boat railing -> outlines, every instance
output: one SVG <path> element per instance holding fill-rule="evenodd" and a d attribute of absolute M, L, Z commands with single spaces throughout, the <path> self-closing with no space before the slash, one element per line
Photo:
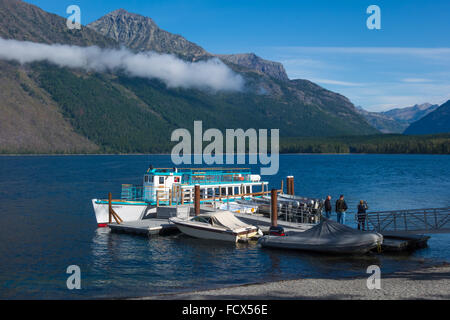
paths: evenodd
<path fill-rule="evenodd" d="M 321 219 L 323 208 L 322 204 L 320 203 L 316 207 L 304 204 L 302 204 L 299 206 L 294 206 L 287 204 L 279 204 L 278 212 L 279 220 L 283 220 L 288 222 L 303 223 L 319 223 Z"/>
<path fill-rule="evenodd" d="M 143 188 L 144 187 L 135 185 L 129 184 L 122 184 L 121 197 L 122 200 L 133 201 L 143 201 L 144 199 L 144 195 Z"/>

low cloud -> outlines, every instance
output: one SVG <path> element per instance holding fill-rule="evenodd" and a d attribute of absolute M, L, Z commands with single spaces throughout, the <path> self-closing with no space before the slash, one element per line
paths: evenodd
<path fill-rule="evenodd" d="M 402 79 L 402 82 L 409 83 L 426 83 L 433 82 L 433 80 L 422 78 L 406 78 Z"/>
<path fill-rule="evenodd" d="M 96 46 L 84 47 L 55 44 L 51 45 L 31 42 L 12 40 L 7 40 L 0 38 L 0 59 L 16 61 L 22 64 L 42 61 L 46 61 L 61 67 L 80 68 L 89 71 L 103 72 L 108 71 L 121 71 L 131 76 L 161 80 L 169 87 L 196 88 L 202 89 L 206 88 L 214 90 L 230 90 L 234 91 L 242 89 L 244 82 L 243 78 L 235 73 L 218 59 L 214 58 L 206 61 L 192 62 L 187 62 L 167 54 L 159 54 L 154 52 L 134 53 L 127 49 L 102 49 Z"/>

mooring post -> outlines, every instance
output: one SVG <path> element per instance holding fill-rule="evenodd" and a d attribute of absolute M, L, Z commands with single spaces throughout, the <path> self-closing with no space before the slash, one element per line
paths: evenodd
<path fill-rule="evenodd" d="M 112 219 L 113 217 L 117 224 L 119 224 L 123 222 L 123 221 L 113 209 L 112 206 L 112 195 L 113 194 L 109 193 L 109 200 L 108 198 L 109 206 L 109 223 L 112 223 Z"/>
<path fill-rule="evenodd" d="M 200 185 L 196 184 L 198 185 L 195 185 L 194 203 L 194 212 L 195 216 L 198 216 L 200 213 Z"/>
<path fill-rule="evenodd" d="M 112 223 L 112 195 L 110 191 L 109 193 L 109 197 L 108 195 L 109 203 L 109 223 Z"/>
<path fill-rule="evenodd" d="M 277 215 L 278 217 L 277 207 L 278 203 L 277 202 L 277 194 L 278 190 L 276 189 L 272 189 L 271 192 L 271 226 L 276 227 L 277 225 Z"/>
<path fill-rule="evenodd" d="M 286 180 L 287 188 L 287 194 L 290 195 L 294 195 L 294 177 L 292 176 L 287 176 Z"/>
<path fill-rule="evenodd" d="M 291 187 L 290 182 L 290 176 L 288 176 L 287 175 L 286 180 L 287 194 L 290 195 L 290 185 Z"/>
<path fill-rule="evenodd" d="M 291 195 L 295 195 L 294 186 L 294 176 L 291 176 L 291 189 L 290 187 L 291 191 Z"/>

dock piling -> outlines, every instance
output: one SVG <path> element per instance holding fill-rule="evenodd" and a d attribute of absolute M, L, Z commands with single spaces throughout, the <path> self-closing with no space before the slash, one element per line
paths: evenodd
<path fill-rule="evenodd" d="M 109 209 L 108 207 L 109 217 L 109 223 L 112 223 L 112 219 L 113 217 L 117 224 L 119 224 L 123 222 L 123 221 L 113 209 L 112 206 L 112 195 L 113 194 L 109 193 L 108 197 Z"/>
<path fill-rule="evenodd" d="M 198 216 L 200 213 L 200 185 L 196 184 L 198 185 L 195 185 L 194 203 L 194 210 L 195 216 Z"/>
<path fill-rule="evenodd" d="M 294 195 L 294 177 L 292 176 L 287 176 L 286 180 L 287 188 L 287 194 L 290 195 Z"/>
<path fill-rule="evenodd" d="M 271 192 L 271 226 L 276 227 L 277 225 L 277 219 L 278 215 L 277 208 L 278 204 L 277 200 L 277 196 L 278 190 L 276 189 L 272 189 Z"/>

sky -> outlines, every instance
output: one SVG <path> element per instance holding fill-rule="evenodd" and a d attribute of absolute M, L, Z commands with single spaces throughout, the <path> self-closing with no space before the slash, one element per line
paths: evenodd
<path fill-rule="evenodd" d="M 427 102 L 440 104 L 450 99 L 450 20 L 448 16 L 450 9 L 450 0 L 420 0 L 358 0 L 276 0 L 148 0 L 144 1 L 130 0 L 110 0 L 106 1 L 82 0 L 30 0 L 26 1 L 36 5 L 47 11 L 67 17 L 66 8 L 70 5 L 78 5 L 81 10 L 82 24 L 87 24 L 118 8 L 150 17 L 164 30 L 181 35 L 212 53 L 242 53 L 253 52 L 265 59 L 282 62 L 290 79 L 308 79 L 328 89 L 345 95 L 356 105 L 371 111 L 382 111 L 397 107 L 404 107 Z M 369 5 L 377 5 L 380 9 L 380 29 L 369 29 L 366 22 L 371 15 L 366 12 Z"/>

